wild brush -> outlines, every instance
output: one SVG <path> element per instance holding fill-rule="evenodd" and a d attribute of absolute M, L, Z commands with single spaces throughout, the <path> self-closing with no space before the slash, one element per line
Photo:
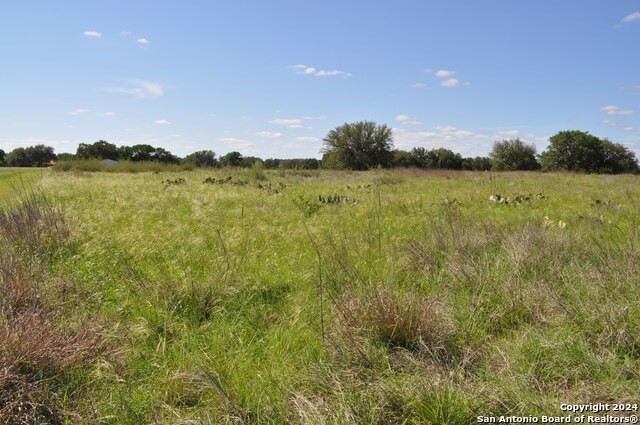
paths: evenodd
<path fill-rule="evenodd" d="M 89 366 L 100 353 L 102 338 L 98 327 L 84 326 L 77 330 L 59 326 L 64 317 L 65 299 L 68 286 L 66 281 L 49 277 L 46 260 L 54 251 L 62 248 L 70 232 L 62 215 L 37 193 L 21 195 L 18 205 L 0 212 L 0 419 L 6 423 L 62 423 L 49 394 L 44 391 L 39 383 L 43 379 L 55 379 L 71 370 Z"/>

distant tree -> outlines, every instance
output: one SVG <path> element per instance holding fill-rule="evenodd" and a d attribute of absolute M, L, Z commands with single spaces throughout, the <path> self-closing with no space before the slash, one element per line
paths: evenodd
<path fill-rule="evenodd" d="M 30 146 L 26 148 L 16 148 L 7 155 L 6 162 L 8 166 L 19 167 L 43 166 L 56 159 L 56 156 L 52 147 L 47 146 L 40 144 L 41 145 Z"/>
<path fill-rule="evenodd" d="M 364 170 L 379 166 L 386 167 L 391 166 L 393 158 L 393 138 L 391 129 L 385 125 L 378 125 L 370 120 L 353 123 L 346 123 L 330 131 L 324 139 L 324 146 L 321 152 L 324 154 L 323 161 L 334 167 L 342 167 L 357 170 Z"/>
<path fill-rule="evenodd" d="M 527 145 L 518 138 L 508 140 L 496 141 L 490 154 L 492 161 L 492 168 L 499 171 L 526 170 L 538 170 L 540 166 L 536 158 L 536 149 L 534 145 Z"/>
<path fill-rule="evenodd" d="M 185 158 L 185 162 L 192 163 L 197 167 L 214 167 L 218 165 L 218 161 L 214 152 L 210 150 L 201 150 L 188 155 Z"/>
<path fill-rule="evenodd" d="M 324 152 L 321 162 L 321 167 L 325 169 L 340 169 L 345 168 L 345 164 L 343 160 L 342 156 L 339 152 L 334 151 L 330 152 Z"/>
<path fill-rule="evenodd" d="M 168 151 L 163 148 L 159 147 L 152 152 L 151 156 L 151 160 L 154 161 L 161 162 L 167 164 L 178 164 L 181 162 L 180 158 Z"/>
<path fill-rule="evenodd" d="M 546 151 L 541 154 L 541 162 L 543 170 L 559 170 L 592 172 L 597 172 L 604 160 L 603 144 L 600 139 L 586 132 L 575 130 L 559 132 L 549 139 L 550 143 Z"/>
<path fill-rule="evenodd" d="M 613 173 L 636 173 L 639 171 L 638 160 L 632 151 L 620 144 L 614 143 L 606 139 L 602 139 L 603 155 L 603 160 L 600 168 L 600 172 Z"/>
<path fill-rule="evenodd" d="M 60 161 L 70 161 L 76 159 L 76 157 L 74 154 L 68 153 L 60 153 L 58 154 L 57 155 L 57 160 Z"/>
<path fill-rule="evenodd" d="M 232 151 L 220 158 L 220 165 L 224 167 L 238 167 L 242 165 L 242 159 L 243 157 L 241 153 L 236 151 Z"/>
<path fill-rule="evenodd" d="M 262 166 L 262 159 L 261 159 L 257 157 L 250 156 L 246 157 L 243 156 L 240 161 L 240 165 L 238 166 L 245 168 L 252 168 L 255 164 L 260 163 Z"/>
<path fill-rule="evenodd" d="M 151 161 L 155 152 L 155 148 L 153 146 L 146 144 L 138 144 L 131 146 L 121 146 L 118 150 L 118 156 L 122 159 L 126 159 L 134 162 L 147 161 Z"/>
<path fill-rule="evenodd" d="M 282 160 L 274 158 L 269 158 L 265 160 L 264 161 L 264 168 L 269 169 L 275 169 L 279 168 L 280 164 Z"/>
<path fill-rule="evenodd" d="M 314 158 L 303 158 L 301 159 L 289 159 L 277 160 L 279 164 L 278 168 L 287 169 L 305 169 L 309 170 L 314 169 L 318 169 L 320 166 L 320 161 Z"/>
<path fill-rule="evenodd" d="M 492 169 L 492 160 L 487 157 L 483 157 L 477 156 L 479 157 L 471 158 L 472 157 L 463 158 L 462 169 L 466 170 L 477 171 L 486 171 Z"/>
<path fill-rule="evenodd" d="M 28 156 L 25 148 L 19 147 L 11 151 L 6 157 L 6 162 L 7 166 L 14 167 L 29 167 L 33 165 L 29 157 Z"/>
<path fill-rule="evenodd" d="M 406 167 L 406 168 L 415 166 L 413 159 L 413 157 L 410 152 L 398 149 L 393 151 L 393 158 L 392 163 L 393 167 Z"/>
<path fill-rule="evenodd" d="M 461 155 L 454 152 L 448 149 L 441 148 L 428 151 L 427 156 L 427 168 L 448 169 L 462 169 L 462 159 Z"/>
<path fill-rule="evenodd" d="M 118 153 L 118 149 L 116 145 L 103 140 L 99 140 L 91 144 L 80 143 L 77 149 L 76 157 L 80 159 L 88 159 L 92 158 L 99 159 L 106 159 L 117 160 L 119 156 Z"/>
<path fill-rule="evenodd" d="M 413 165 L 419 168 L 428 168 L 428 150 L 424 147 L 414 147 L 410 152 L 412 157 Z"/>
<path fill-rule="evenodd" d="M 5 161 L 6 155 L 5 151 L 1 149 L 0 150 L 0 166 L 3 166 Z"/>

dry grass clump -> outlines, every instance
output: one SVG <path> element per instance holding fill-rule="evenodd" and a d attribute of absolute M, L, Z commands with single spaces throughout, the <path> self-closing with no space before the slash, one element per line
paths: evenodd
<path fill-rule="evenodd" d="M 3 248 L 22 253 L 36 254 L 40 256 L 46 253 L 53 254 L 68 239 L 70 232 L 68 225 L 61 212 L 48 203 L 45 197 L 40 194 L 33 192 L 31 193 L 18 193 L 18 202 L 12 208 L 0 211 L 0 237 Z"/>
<path fill-rule="evenodd" d="M 399 295 L 387 289 L 376 288 L 364 294 L 345 293 L 340 302 L 340 309 L 347 332 L 366 336 L 390 348 L 402 348 L 414 351 L 423 351 L 430 354 L 434 359 L 447 360 L 453 356 L 455 349 L 454 339 L 455 333 L 455 326 L 451 319 L 446 315 L 442 306 L 434 301 L 424 297 L 419 297 L 410 293 Z"/>
<path fill-rule="evenodd" d="M 0 212 L 0 423 L 63 423 L 50 397 L 40 384 L 43 379 L 58 379 L 66 372 L 88 366 L 99 353 L 102 339 L 96 328 L 84 326 L 77 330 L 61 327 L 69 284 L 59 279 L 52 279 L 47 272 L 47 264 L 43 259 L 49 256 L 51 250 L 61 248 L 70 232 L 61 215 L 36 194 L 22 196 L 20 203 L 11 210 Z"/>

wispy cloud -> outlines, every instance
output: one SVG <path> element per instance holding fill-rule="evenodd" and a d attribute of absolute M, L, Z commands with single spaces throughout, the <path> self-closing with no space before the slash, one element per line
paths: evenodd
<path fill-rule="evenodd" d="M 256 133 L 259 136 L 263 138 L 276 139 L 282 137 L 283 135 L 282 133 L 278 132 L 261 131 Z"/>
<path fill-rule="evenodd" d="M 148 39 L 144 38 L 139 38 L 135 41 L 140 45 L 146 45 L 150 44 L 150 41 Z"/>
<path fill-rule="evenodd" d="M 427 85 L 425 83 L 419 82 L 412 85 L 412 88 L 417 89 L 423 89 L 427 87 Z"/>
<path fill-rule="evenodd" d="M 167 120 L 165 119 L 160 119 L 155 121 L 155 124 L 160 125 L 168 125 L 172 124 Z"/>
<path fill-rule="evenodd" d="M 327 118 L 328 117 L 323 115 L 321 116 L 306 116 L 302 118 L 305 120 L 326 120 Z"/>
<path fill-rule="evenodd" d="M 455 74 L 455 71 L 447 70 L 439 70 L 434 74 L 439 78 L 445 78 L 450 77 Z"/>
<path fill-rule="evenodd" d="M 74 110 L 76 111 L 69 112 L 69 116 L 70 115 L 76 116 L 86 112 L 88 112 L 91 110 L 87 109 L 80 108 L 78 109 Z"/>
<path fill-rule="evenodd" d="M 99 113 L 98 116 L 105 117 L 112 117 L 116 115 L 116 113 L 114 112 L 106 112 L 102 113 Z"/>
<path fill-rule="evenodd" d="M 103 35 L 99 32 L 95 31 L 86 31 L 82 33 L 84 36 L 89 37 L 99 38 Z"/>
<path fill-rule="evenodd" d="M 254 144 L 248 141 L 241 139 L 228 137 L 226 138 L 218 139 L 223 142 L 229 146 L 233 149 L 237 150 L 244 154 L 250 151 Z"/>
<path fill-rule="evenodd" d="M 291 126 L 292 125 L 301 125 L 304 121 L 300 119 L 275 119 L 268 122 L 272 124 Z"/>
<path fill-rule="evenodd" d="M 305 65 L 300 64 L 289 67 L 296 70 L 296 74 L 314 76 L 318 77 L 333 76 L 337 76 L 345 78 L 352 76 L 352 74 L 344 71 L 338 70 L 320 70 L 314 67 L 310 67 Z"/>
<path fill-rule="evenodd" d="M 497 132 L 498 135 L 505 136 L 509 136 L 514 137 L 512 136 L 516 136 L 521 132 L 518 130 L 507 130 L 505 131 L 501 131 Z"/>
<path fill-rule="evenodd" d="M 127 86 L 125 87 L 110 87 L 103 89 L 107 92 L 129 94 L 139 99 L 148 98 L 156 98 L 160 97 L 164 94 L 162 86 L 160 84 L 149 81 L 137 79 L 126 80 Z"/>
<path fill-rule="evenodd" d="M 621 22 L 623 23 L 627 23 L 640 22 L 640 12 L 636 11 L 624 17 Z"/>
<path fill-rule="evenodd" d="M 298 137 L 295 137 L 296 142 L 297 141 L 304 142 L 316 142 L 320 141 L 320 139 L 319 137 L 307 136 L 302 136 Z"/>
<path fill-rule="evenodd" d="M 460 81 L 458 79 L 452 78 L 450 79 L 448 79 L 441 82 L 441 86 L 453 88 L 457 87 L 460 85 Z"/>
<path fill-rule="evenodd" d="M 409 116 L 405 115 L 397 115 L 394 119 L 401 123 L 401 125 L 410 126 L 419 126 L 423 123 Z"/>
<path fill-rule="evenodd" d="M 617 106 L 613 105 L 610 105 L 599 108 L 607 113 L 607 115 L 614 116 L 630 115 L 634 113 L 633 112 L 632 110 L 622 110 Z"/>

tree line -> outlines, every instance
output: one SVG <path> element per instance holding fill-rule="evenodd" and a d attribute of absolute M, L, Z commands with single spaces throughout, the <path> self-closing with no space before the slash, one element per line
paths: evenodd
<path fill-rule="evenodd" d="M 353 123 L 346 123 L 330 131 L 324 139 L 322 161 L 314 158 L 292 159 L 261 158 L 243 155 L 235 150 L 219 157 L 212 150 L 201 150 L 181 158 L 162 148 L 144 144 L 120 147 L 103 140 L 79 145 L 75 154 L 65 153 L 56 155 L 52 147 L 41 145 L 17 148 L 6 154 L 0 148 L 0 165 L 16 167 L 46 166 L 53 161 L 83 160 L 90 159 L 139 162 L 152 161 L 168 164 L 190 163 L 197 167 L 251 167 L 258 163 L 266 169 L 316 169 L 321 168 L 363 170 L 382 167 L 410 167 L 428 169 L 516 171 L 520 170 L 569 171 L 596 173 L 636 173 L 640 171 L 635 154 L 623 145 L 578 130 L 560 131 L 549 139 L 549 147 L 539 155 L 534 145 L 525 143 L 518 138 L 496 141 L 488 157 L 464 157 L 448 149 L 442 148 L 429 150 L 423 147 L 416 147 L 408 151 L 394 148 L 392 131 L 389 127 L 369 121 Z"/>

